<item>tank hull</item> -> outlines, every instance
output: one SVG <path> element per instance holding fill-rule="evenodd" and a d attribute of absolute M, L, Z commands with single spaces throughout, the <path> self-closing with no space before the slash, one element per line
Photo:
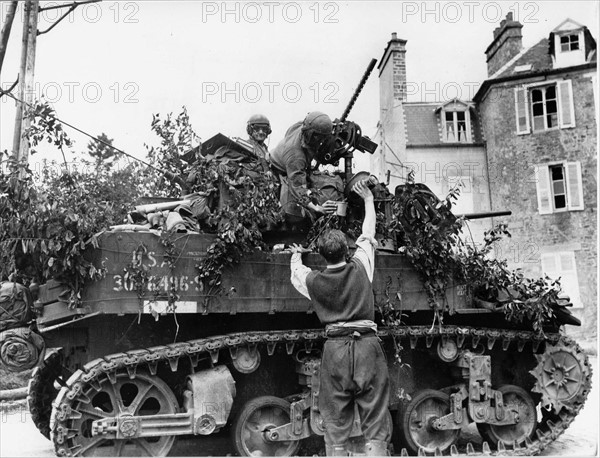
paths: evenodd
<path fill-rule="evenodd" d="M 167 253 L 159 234 L 116 232 L 101 235 L 99 248 L 90 253 L 90 259 L 106 268 L 105 278 L 85 286 L 80 306 L 74 308 L 64 301 L 64 286 L 54 282 L 41 286 L 37 324 L 49 348 L 60 348 L 61 368 L 56 378 L 64 384 L 50 408 L 47 404 L 34 405 L 40 430 L 49 431 L 58 455 L 120 455 L 132 453 L 167 455 L 179 435 L 211 435 L 223 430 L 232 433 L 232 449 L 240 455 L 267 454 L 317 453 L 323 449 L 321 420 L 317 405 L 320 352 L 326 337 L 310 303 L 290 283 L 289 253 L 256 251 L 225 271 L 220 293 L 204 287 L 196 271 L 214 238 L 208 235 L 180 234 Z M 455 437 L 463 426 L 476 421 L 485 439 L 481 453 L 496 450 L 500 454 L 515 433 L 517 438 L 509 445 L 520 454 L 536 454 L 557 438 L 580 409 L 590 387 L 591 371 L 586 357 L 575 343 L 551 329 L 544 335 L 535 334 L 526 323 L 507 323 L 503 313 L 475 307 L 465 284 L 448 287 L 442 323 L 434 323 L 428 297 L 417 274 L 404 256 L 378 251 L 373 286 L 377 304 L 401 311 L 399 324 L 378 328 L 387 357 L 391 383 L 390 409 L 395 423 L 394 439 L 398 452 L 406 447 L 410 453 L 471 454 L 471 448 L 457 450 Z M 565 361 L 571 362 L 579 382 L 567 396 L 543 377 Z M 524 406 L 546 405 L 543 415 L 508 434 L 504 424 L 515 425 L 511 412 Z M 433 402 L 439 411 L 435 419 L 446 422 L 438 430 L 418 431 L 414 418 L 427 415 Z M 260 427 L 265 431 L 277 431 L 276 435 L 253 434 L 256 418 L 278 418 Z M 37 400 L 50 391 L 41 380 L 36 379 L 31 397 Z M 313 268 L 323 268 L 323 260 L 317 254 L 306 254 L 303 262 Z M 475 379 L 487 394 L 476 401 L 471 390 Z M 356 452 L 364 452 L 358 422 L 354 432 Z M 216 371 L 232 383 L 217 381 L 211 371 Z M 130 408 L 139 404 L 153 406 L 149 411 Z M 312 448 L 296 447 L 310 438 Z"/>
<path fill-rule="evenodd" d="M 225 270 L 223 275 L 222 292 L 218 293 L 204 286 L 198 275 L 197 264 L 203 260 L 214 237 L 206 234 L 182 234 L 175 237 L 176 264 L 171 269 L 158 234 L 149 233 L 112 232 L 99 237 L 100 247 L 91 254 L 92 260 L 98 265 L 102 264 L 106 269 L 105 278 L 86 284 L 80 306 L 73 308 L 60 297 L 66 288 L 58 283 L 49 283 L 41 287 L 39 300 L 43 306 L 43 312 L 36 322 L 41 330 L 61 323 L 96 314 L 120 315 L 127 314 L 166 314 L 168 309 L 184 316 L 195 315 L 256 313 L 268 315 L 294 313 L 313 314 L 311 303 L 294 289 L 290 281 L 290 253 L 270 253 L 258 251 L 245 255 L 241 262 Z M 396 309 L 411 312 L 431 310 L 428 299 L 418 275 L 404 256 L 381 251 L 376 258 L 376 266 L 373 285 L 376 301 L 381 302 L 388 296 Z M 450 311 L 473 309 L 466 285 L 452 285 L 447 289 L 446 301 Z M 318 254 L 306 254 L 303 262 L 314 269 L 325 268 L 324 260 Z M 133 273 L 143 270 L 148 275 L 144 283 L 135 281 Z"/>

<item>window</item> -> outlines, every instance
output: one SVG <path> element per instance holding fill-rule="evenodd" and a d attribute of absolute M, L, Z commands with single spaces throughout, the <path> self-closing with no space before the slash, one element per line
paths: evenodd
<path fill-rule="evenodd" d="M 535 166 L 535 171 L 538 205 L 538 210 L 540 214 L 549 214 L 563 211 L 584 210 L 581 171 L 581 166 L 579 162 L 560 162 L 562 163 L 543 164 Z"/>
<path fill-rule="evenodd" d="M 558 127 L 558 115 L 556 95 L 556 85 L 553 85 L 545 87 L 537 88 L 531 90 L 531 108 L 534 131 L 545 130 Z"/>
<path fill-rule="evenodd" d="M 588 61 L 588 52 L 591 48 L 596 49 L 595 42 L 587 45 L 588 50 L 586 51 L 586 37 L 587 33 L 582 25 L 570 21 L 570 25 L 565 24 L 556 32 L 551 33 L 550 53 L 552 60 L 552 68 L 562 68 L 584 64 Z"/>
<path fill-rule="evenodd" d="M 541 253 L 541 267 L 544 274 L 553 279 L 558 279 L 560 276 L 560 282 L 562 290 L 565 294 L 569 296 L 570 300 L 574 307 L 582 307 L 576 266 L 575 255 L 574 251 L 563 251 L 559 252 Z"/>
<path fill-rule="evenodd" d="M 566 202 L 566 185 L 565 178 L 564 167 L 561 163 L 560 165 L 550 166 L 550 177 L 554 209 L 557 210 L 564 209 L 567 207 Z"/>
<path fill-rule="evenodd" d="M 532 64 L 523 64 L 525 65 L 521 65 L 515 66 L 514 71 L 516 73 L 530 71 L 532 68 Z"/>
<path fill-rule="evenodd" d="M 553 129 L 575 127 L 575 121 L 571 80 L 565 80 L 548 84 L 524 86 L 515 88 L 515 106 L 517 130 L 517 134 L 527 134 L 533 132 L 541 132 Z"/>
<path fill-rule="evenodd" d="M 572 35 L 566 35 L 560 37 L 560 48 L 561 52 L 568 52 L 580 49 L 579 48 L 579 37 L 576 33 Z"/>
<path fill-rule="evenodd" d="M 444 140 L 447 142 L 460 142 L 462 143 L 471 142 L 469 111 L 442 111 L 444 118 Z"/>

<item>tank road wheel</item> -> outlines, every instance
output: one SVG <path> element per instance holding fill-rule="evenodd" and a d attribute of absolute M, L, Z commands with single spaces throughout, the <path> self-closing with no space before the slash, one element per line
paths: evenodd
<path fill-rule="evenodd" d="M 50 420 L 52 409 L 52 403 L 59 391 L 55 385 L 56 381 L 63 376 L 62 355 L 60 349 L 55 349 L 52 351 L 47 352 L 45 359 L 39 366 L 34 369 L 28 384 L 28 394 L 27 401 L 32 420 L 40 432 L 48 439 L 50 439 Z"/>
<path fill-rule="evenodd" d="M 586 382 L 590 375 L 590 371 L 586 356 L 578 347 L 572 348 L 562 345 L 547 346 L 543 355 L 535 355 L 539 363 L 531 373 L 536 377 L 536 384 L 532 391 L 542 394 L 542 404 L 549 409 L 551 405 L 557 414 L 564 406 L 571 410 L 576 404 L 584 402 L 586 395 L 586 388 L 590 385 Z"/>
<path fill-rule="evenodd" d="M 537 417 L 535 404 L 529 393 L 522 388 L 514 385 L 503 385 L 498 389 L 502 394 L 504 404 L 507 410 L 517 412 L 519 417 L 518 423 L 511 425 L 495 425 L 484 423 L 477 423 L 477 427 L 483 439 L 491 443 L 496 444 L 501 441 L 506 445 L 513 445 L 516 441 L 519 445 L 527 439 L 532 439 L 537 426 Z"/>
<path fill-rule="evenodd" d="M 241 456 L 295 456 L 300 446 L 300 440 L 274 442 L 267 439 L 266 433 L 272 428 L 284 425 L 290 422 L 290 403 L 280 398 L 269 396 L 262 396 L 251 400 L 246 404 L 238 416 L 234 424 L 233 431 L 235 448 Z"/>
<path fill-rule="evenodd" d="M 446 451 L 458 438 L 461 430 L 435 430 L 432 426 L 433 422 L 439 418 L 450 413 L 450 399 L 449 395 L 437 390 L 426 389 L 417 393 L 404 409 L 399 410 L 399 423 L 401 427 L 400 432 L 405 446 L 415 454 L 422 448 L 426 453 L 435 453 L 436 449 L 442 452 Z"/>
<path fill-rule="evenodd" d="M 171 389 L 158 377 L 138 372 L 133 380 L 125 373 L 118 373 L 113 383 L 105 376 L 99 378 L 95 388 L 91 385 L 72 402 L 71 409 L 75 414 L 69 428 L 72 434 L 67 440 L 67 445 L 73 454 L 88 456 L 166 456 L 174 444 L 175 436 L 168 436 L 137 438 L 122 440 L 105 439 L 102 435 L 92 435 L 92 423 L 99 419 L 121 415 L 148 416 L 177 413 L 178 403 Z"/>

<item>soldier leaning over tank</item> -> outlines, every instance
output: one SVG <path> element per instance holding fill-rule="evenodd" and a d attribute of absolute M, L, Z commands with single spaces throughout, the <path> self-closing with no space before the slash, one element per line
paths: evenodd
<path fill-rule="evenodd" d="M 247 122 L 247 126 L 246 130 L 249 136 L 248 140 L 254 147 L 254 152 L 267 171 L 268 170 L 269 156 L 268 148 L 265 142 L 267 138 L 271 133 L 272 131 L 270 123 L 267 117 L 261 114 L 255 114 L 250 117 Z"/>
<path fill-rule="evenodd" d="M 281 181 L 280 202 L 286 215 L 286 219 L 290 224 L 308 222 L 312 219 L 311 212 L 318 214 L 330 214 L 336 211 L 336 202 L 328 201 L 321 205 L 311 201 L 308 186 L 311 162 L 332 140 L 333 123 L 328 115 L 316 111 L 308 114 L 303 122 L 297 122 L 288 129 L 283 140 L 277 145 L 270 155 L 271 168 Z"/>
<path fill-rule="evenodd" d="M 376 218 L 373 195 L 364 180 L 353 185 L 352 190 L 364 200 L 365 212 L 361 236 L 356 240 L 357 251 L 347 263 L 348 244 L 344 233 L 338 230 L 331 230 L 318 238 L 319 253 L 326 259 L 327 267 L 322 271 L 314 271 L 302 264 L 301 253 L 304 249 L 297 245 L 292 245 L 291 270 L 291 282 L 298 291 L 312 301 L 319 320 L 326 325 L 325 332 L 327 339 L 324 346 L 320 372 L 319 408 L 324 420 L 326 452 L 328 456 L 348 456 L 348 443 L 354 421 L 355 403 L 357 407 L 368 456 L 388 455 L 387 447 L 391 438 L 392 424 L 388 409 L 389 395 L 389 378 L 386 359 L 377 334 L 377 326 L 374 320 L 374 298 L 372 286 L 376 242 L 374 238 Z"/>

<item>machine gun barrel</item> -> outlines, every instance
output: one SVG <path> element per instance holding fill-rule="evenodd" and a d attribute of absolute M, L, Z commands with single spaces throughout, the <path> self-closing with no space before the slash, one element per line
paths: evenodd
<path fill-rule="evenodd" d="M 474 213 L 459 215 L 455 215 L 460 217 L 464 217 L 469 220 L 477 219 L 481 219 L 491 217 L 509 216 L 513 213 L 510 211 L 499 211 L 495 212 L 490 212 Z"/>
<path fill-rule="evenodd" d="M 343 122 L 346 120 L 352 108 L 364 86 L 378 59 L 372 58 L 370 63 L 354 93 L 351 99 L 346 107 L 342 116 L 341 117 L 340 121 Z"/>

